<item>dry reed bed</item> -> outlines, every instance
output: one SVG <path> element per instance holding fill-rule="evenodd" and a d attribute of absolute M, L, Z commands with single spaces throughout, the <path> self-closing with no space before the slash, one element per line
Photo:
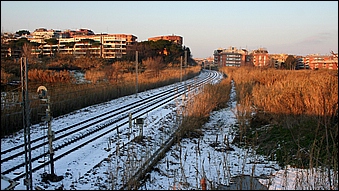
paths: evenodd
<path fill-rule="evenodd" d="M 28 71 L 28 76 L 29 82 L 28 87 L 31 110 L 31 123 L 34 124 L 41 122 L 39 114 L 38 113 L 44 112 L 43 108 L 39 107 L 41 103 L 37 97 L 36 89 L 41 85 L 46 87 L 50 98 L 52 115 L 55 117 L 80 109 L 87 106 L 104 102 L 123 96 L 134 94 L 136 91 L 136 75 L 129 73 L 121 73 L 118 77 L 118 81 L 110 80 L 109 76 L 107 76 L 107 72 L 97 72 L 89 71 L 85 76 L 94 82 L 87 84 L 75 84 L 73 76 L 71 75 L 69 71 L 61 71 L 57 72 L 32 69 Z M 180 77 L 181 73 L 180 68 L 171 68 L 169 69 L 161 70 L 158 77 L 150 77 L 147 72 L 138 74 L 138 92 L 160 87 L 180 81 Z M 20 105 L 16 104 L 15 106 L 2 107 L 1 116 L 1 136 L 15 132 L 18 130 L 22 129 L 22 120 L 16 120 L 18 119 L 22 119 L 22 113 Z M 201 68 L 198 66 L 193 67 L 189 67 L 182 71 L 183 79 L 189 79 L 199 74 Z M 21 87 L 17 91 L 17 101 L 22 100 L 21 95 Z"/>
<path fill-rule="evenodd" d="M 233 79 L 236 85 L 237 104 L 236 113 L 240 138 L 247 139 L 244 146 L 253 146 L 258 149 L 266 140 L 271 147 L 265 147 L 276 151 L 274 161 L 278 156 L 285 161 L 279 164 L 288 166 L 290 164 L 306 169 L 295 176 L 295 189 L 338 188 L 338 164 L 338 124 L 337 120 L 338 114 L 338 76 L 337 71 L 322 70 L 316 71 L 297 71 L 249 68 L 235 68 L 227 67 L 220 69 L 229 77 L 223 82 L 224 88 L 221 84 L 206 86 L 203 92 L 195 97 L 187 105 L 185 115 L 182 122 L 182 137 L 196 137 L 201 134 L 200 127 L 205 122 L 212 110 L 216 109 L 219 101 L 224 99 L 219 93 L 229 94 L 228 84 Z M 273 130 L 265 129 L 268 125 L 277 129 L 278 134 Z M 272 141 L 262 137 L 278 137 Z M 288 182 L 290 177 L 284 176 L 282 181 Z M 253 118 L 259 118 L 260 123 L 254 123 Z M 251 168 L 254 175 L 256 165 Z M 304 178 L 305 174 L 312 178 Z M 256 131 L 256 129 L 264 129 L 263 131 Z M 289 142 L 286 146 L 283 142 Z M 244 169 L 245 165 L 239 168 Z M 278 138 L 280 142 L 275 142 Z M 247 160 L 244 158 L 238 160 Z M 287 168 L 285 174 L 288 174 Z"/>
<path fill-rule="evenodd" d="M 186 105 L 184 110 L 180 133 L 179 137 L 185 137 L 196 136 L 196 134 L 201 135 L 201 127 L 204 123 L 208 121 L 209 116 L 211 111 L 226 107 L 226 105 L 230 97 L 231 85 L 231 80 L 228 78 L 221 80 L 221 82 L 213 85 L 209 84 L 204 86 L 202 92 L 196 95 L 192 98 L 189 101 Z"/>
<path fill-rule="evenodd" d="M 334 71 L 323 70 L 317 71 L 302 70 L 296 71 L 268 69 L 240 68 L 223 68 L 222 70 L 233 79 L 237 85 L 237 101 L 243 105 L 248 105 L 255 108 L 256 111 L 269 112 L 273 117 L 278 116 L 274 119 L 279 121 L 281 116 L 287 117 L 293 115 L 300 117 L 310 117 L 318 119 L 323 119 L 322 124 L 326 125 L 330 124 L 331 120 L 338 112 L 338 73 Z"/>
<path fill-rule="evenodd" d="M 240 142 L 244 142 L 261 149 L 264 154 L 271 155 L 273 160 L 279 160 L 281 165 L 289 165 L 310 169 L 321 167 L 329 175 L 329 169 L 334 169 L 334 175 L 329 176 L 328 181 L 337 176 L 338 164 L 338 71 L 326 70 L 297 70 L 299 71 L 253 68 L 250 67 L 234 68 L 227 67 L 220 69 L 235 81 L 237 94 L 237 114 L 239 125 Z M 332 185 L 337 186 L 338 181 L 332 181 Z"/>

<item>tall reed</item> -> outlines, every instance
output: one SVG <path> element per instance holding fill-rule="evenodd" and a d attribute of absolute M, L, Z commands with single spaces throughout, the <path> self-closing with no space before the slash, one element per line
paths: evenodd
<path fill-rule="evenodd" d="M 239 105 L 238 112 L 238 119 L 244 117 L 241 131 L 241 135 L 247 139 L 246 143 L 258 147 L 258 151 L 279 161 L 281 165 L 290 165 L 302 168 L 310 168 L 317 167 L 325 168 L 328 173 L 330 169 L 338 170 L 338 71 L 328 70 L 293 70 L 295 71 L 284 70 L 253 68 L 242 67 L 238 68 L 226 67 L 221 69 L 224 72 L 235 81 L 237 92 L 237 100 Z M 336 184 L 338 183 L 329 177 L 328 181 Z M 253 113 L 245 117 L 244 113 Z"/>
<path fill-rule="evenodd" d="M 41 122 L 41 116 L 38 115 L 41 109 L 37 93 L 37 88 L 42 85 L 46 87 L 50 97 L 52 117 L 56 117 L 88 106 L 108 101 L 122 96 L 131 95 L 136 93 L 136 74 L 124 73 L 119 83 L 112 83 L 107 80 L 107 76 L 103 77 L 104 73 L 90 71 L 87 75 L 88 78 L 93 80 L 93 83 L 78 84 L 73 81 L 74 80 L 68 71 L 61 71 L 57 72 L 38 70 L 34 69 L 29 72 L 29 79 L 28 88 L 31 111 L 31 124 L 36 124 Z M 23 128 L 22 125 L 22 120 L 16 120 L 18 119 L 22 119 L 22 108 L 20 107 L 21 95 L 21 88 L 18 88 L 16 95 L 16 103 L 10 103 L 4 102 L 1 109 L 1 137 L 14 133 Z M 141 92 L 171 84 L 180 81 L 181 72 L 180 68 L 170 68 L 161 71 L 158 77 L 151 78 L 145 73 L 140 73 L 138 76 L 138 92 Z M 197 66 L 186 68 L 182 75 L 185 77 L 182 79 L 189 79 L 199 74 L 201 68 Z M 11 93 L 3 94 L 2 100 L 10 100 Z"/>

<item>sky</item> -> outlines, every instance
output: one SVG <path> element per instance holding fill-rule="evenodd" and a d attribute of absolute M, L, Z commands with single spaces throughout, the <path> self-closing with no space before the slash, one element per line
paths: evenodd
<path fill-rule="evenodd" d="M 35 29 L 42 27 L 49 29 L 58 29 L 62 30 L 86 28 L 90 29 L 95 33 L 123 33 L 136 35 L 139 42 L 144 41 L 151 37 L 166 35 L 178 35 L 183 37 L 184 45 L 190 48 L 193 58 L 206 58 L 212 56 L 214 51 L 219 48 L 225 49 L 231 46 L 239 48 L 246 48 L 250 51 L 259 48 L 266 48 L 270 54 L 283 53 L 304 56 L 308 54 L 330 54 L 330 51 L 338 52 L 338 1 L 79 1 L 1 1 L 1 32 L 15 32 L 21 30 L 28 30 L 33 33 Z"/>
<path fill-rule="evenodd" d="M 185 138 L 174 144 L 164 156 L 154 167 L 152 171 L 148 173 L 149 177 L 137 190 L 201 190 L 200 180 L 204 176 L 207 181 L 207 190 L 211 190 L 210 181 L 219 185 L 228 186 L 222 189 L 230 188 L 234 190 L 241 190 L 238 185 L 232 184 L 233 178 L 242 175 L 253 175 L 259 184 L 265 186 L 270 190 L 329 190 L 329 185 L 326 173 L 320 169 L 300 169 L 287 167 L 279 167 L 276 161 L 268 161 L 265 156 L 257 155 L 251 148 L 241 148 L 232 143 L 235 136 L 237 119 L 235 115 L 237 111 L 236 94 L 234 83 L 233 82 L 228 107 L 211 113 L 209 121 L 202 128 L 203 136 L 189 139 Z M 130 140 L 138 135 L 139 131 L 130 131 L 127 124 L 119 128 L 120 136 L 114 131 L 70 154 L 54 162 L 56 176 L 65 176 L 60 182 L 41 183 L 41 174 L 45 172 L 50 173 L 49 168 L 41 169 L 33 173 L 33 189 L 37 186 L 46 190 L 54 190 L 62 186 L 66 190 L 112 190 L 119 189 L 126 175 L 122 169 L 136 169 L 160 148 L 161 144 L 171 137 L 177 127 L 177 117 L 178 109 L 187 102 L 183 102 L 180 96 L 167 105 L 158 108 L 140 117 L 144 118 L 143 133 L 145 137 L 144 144 L 135 143 Z M 51 120 L 52 130 L 56 132 L 64 127 L 98 115 L 135 101 L 152 96 L 169 88 L 178 87 L 179 83 L 139 93 L 137 97 L 133 95 L 126 96 L 103 103 L 87 107 Z M 1 151 L 24 142 L 23 132 L 21 131 L 10 137 L 1 139 Z M 40 136 L 46 129 L 39 125 L 31 125 L 31 141 Z M 6 164 L 1 164 L 1 172 L 14 164 L 24 160 L 24 157 L 19 157 Z M 187 94 L 188 102 L 204 88 L 192 89 L 193 91 Z M 208 72 L 202 72 L 197 78 L 181 82 L 181 84 L 194 80 L 206 78 Z M 223 78 L 221 72 L 208 83 L 218 83 Z M 138 161 L 127 163 L 127 150 L 131 153 L 137 153 L 131 161 Z M 21 179 L 14 190 L 25 190 L 26 188 Z M 253 189 L 249 181 L 243 181 L 243 190 Z M 119 153 L 113 152 L 124 143 L 128 149 Z M 53 146 L 61 144 L 71 138 L 66 138 L 53 142 Z M 2 179 L 0 185 L 2 190 L 9 186 L 8 182 Z M 332 189 L 338 189 L 338 179 L 333 175 L 332 180 L 335 185 Z M 69 148 L 55 150 L 55 158 Z M 40 147 L 40 151 L 32 151 L 32 158 L 43 151 L 44 147 Z M 229 147 L 233 149 L 225 152 L 219 150 L 227 147 L 226 138 L 229 143 Z M 10 156 L 12 152 L 0 157 L 4 158 Z M 15 172 L 25 172 L 23 167 Z M 133 132 L 131 136 L 127 136 L 127 131 Z M 73 144 L 82 144 L 83 139 Z M 218 143 L 214 148 L 210 143 Z M 13 178 L 13 174 L 9 174 L 7 178 Z M 108 140 L 113 140 L 109 145 Z M 133 129 L 139 128 L 133 125 Z M 106 159 L 98 165 L 101 160 Z M 77 133 L 71 136 L 76 137 Z M 56 137 L 61 136 L 56 133 Z M 108 183 L 110 179 L 114 181 Z"/>

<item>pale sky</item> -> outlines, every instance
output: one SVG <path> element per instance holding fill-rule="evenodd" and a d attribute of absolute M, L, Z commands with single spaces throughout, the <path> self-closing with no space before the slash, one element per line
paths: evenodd
<path fill-rule="evenodd" d="M 184 45 L 190 48 L 194 58 L 205 58 L 213 55 L 213 51 L 219 48 L 227 48 L 231 46 L 239 48 L 246 48 L 250 51 L 259 48 L 266 48 L 270 54 L 279 53 L 284 53 L 304 56 L 308 54 L 330 54 L 330 51 L 338 52 L 338 1 L 206 1 L 73 1 L 1 1 L 1 32 L 15 32 L 21 30 L 28 30 L 33 33 L 35 29 L 42 27 L 49 29 L 57 29 L 61 30 L 86 28 L 90 29 L 95 33 L 119 33 L 132 34 L 138 37 L 138 41 L 145 41 L 150 37 L 166 35 L 178 35 L 183 37 Z"/>

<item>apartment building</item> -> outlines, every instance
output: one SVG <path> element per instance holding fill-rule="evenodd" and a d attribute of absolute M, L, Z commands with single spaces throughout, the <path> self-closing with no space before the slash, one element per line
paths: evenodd
<path fill-rule="evenodd" d="M 235 47 L 230 46 L 230 47 L 226 49 L 222 49 L 220 48 L 214 51 L 214 63 L 218 65 L 219 67 L 224 66 L 234 66 L 238 67 L 246 65 L 249 61 L 248 52 L 246 49 L 238 49 Z"/>
<path fill-rule="evenodd" d="M 173 42 L 181 46 L 182 46 L 183 42 L 183 37 L 177 35 L 171 34 L 173 35 L 163 36 L 159 36 L 148 38 L 148 41 L 166 40 Z"/>
<path fill-rule="evenodd" d="M 271 54 L 269 55 L 270 59 L 271 65 L 274 65 L 276 69 L 277 68 L 280 68 L 282 64 L 282 62 L 283 64 L 288 56 L 288 54 Z"/>
<path fill-rule="evenodd" d="M 32 54 L 37 57 L 46 56 L 51 56 L 57 52 L 61 54 L 71 54 L 77 56 L 77 57 L 86 55 L 103 58 L 120 58 L 126 54 L 127 46 L 137 43 L 137 37 L 133 35 L 129 34 L 95 34 L 91 29 L 67 30 L 63 31 L 59 30 L 48 30 L 44 28 L 38 28 L 31 35 L 27 35 L 23 38 L 27 38 L 28 41 L 36 43 L 40 45 L 32 48 Z M 17 55 L 17 53 L 8 46 L 4 45 L 9 43 L 12 40 L 16 40 L 22 37 L 15 36 L 11 38 L 9 34 L 3 34 L 1 37 L 2 42 L 1 55 L 2 58 L 7 57 L 13 57 L 13 54 Z M 46 42 L 47 39 L 55 39 L 57 43 L 47 44 Z"/>
<path fill-rule="evenodd" d="M 266 48 L 258 48 L 260 49 L 253 50 L 250 54 L 252 60 L 253 66 L 258 66 L 260 67 L 267 66 L 271 63 L 270 60 L 268 52 Z"/>
<path fill-rule="evenodd" d="M 246 49 L 238 49 L 231 46 L 226 49 L 219 48 L 213 51 L 213 62 L 220 67 L 225 66 L 237 66 L 235 67 L 244 66 L 253 66 L 264 67 L 262 66 L 280 68 L 281 66 L 286 60 L 289 55 L 287 54 L 269 54 L 266 48 L 261 48 L 253 50 L 249 54 Z M 318 69 L 323 68 L 338 70 L 338 54 L 333 52 L 332 51 L 332 55 L 325 55 L 313 54 L 305 56 L 295 56 L 296 60 L 296 69 L 310 69 L 314 70 Z"/>
<path fill-rule="evenodd" d="M 315 54 L 311 54 L 304 57 L 303 58 L 303 63 L 304 61 L 305 65 L 308 65 L 310 69 L 317 70 L 315 69 L 325 68 L 329 69 L 338 70 L 338 58 L 337 54 L 335 55 L 323 55 Z"/>
<path fill-rule="evenodd" d="M 310 69 L 309 66 L 309 65 L 304 63 L 303 58 L 302 56 L 297 56 L 296 59 L 297 59 L 295 68 L 296 70 L 303 69 Z"/>
<path fill-rule="evenodd" d="M 222 48 L 217 48 L 219 49 L 214 50 L 213 55 L 214 59 L 213 60 L 214 64 L 218 65 L 220 68 L 222 66 L 220 60 L 220 52 L 224 51 L 223 50 Z"/>
<path fill-rule="evenodd" d="M 11 47 L 10 45 L 11 41 L 17 40 L 17 39 L 21 38 L 18 34 L 14 33 L 9 33 L 5 32 L 7 33 L 1 33 L 1 58 L 19 58 L 21 55 L 21 49 L 20 49 L 16 47 Z"/>
<path fill-rule="evenodd" d="M 10 44 L 2 44 L 1 47 L 1 58 L 19 58 L 21 55 L 21 50 L 17 48 L 12 48 L 8 45 Z"/>
<path fill-rule="evenodd" d="M 83 56 L 88 55 L 96 57 L 105 58 L 120 58 L 127 53 L 126 52 L 127 46 L 133 44 L 137 42 L 137 37 L 133 35 L 127 34 L 97 34 L 93 35 L 76 35 L 70 38 L 60 38 L 59 40 L 60 54 L 72 54 L 76 56 Z M 74 46 L 72 47 L 67 46 L 68 43 L 74 43 Z M 92 40 L 92 42 L 83 42 L 86 40 Z"/>
<path fill-rule="evenodd" d="M 53 29 L 48 30 L 44 28 L 40 28 L 38 29 L 37 29 L 29 36 L 27 38 L 30 42 L 34 42 L 42 44 L 43 42 L 44 44 L 46 39 L 55 38 L 59 38 L 61 31 L 57 30 L 53 30 Z"/>

